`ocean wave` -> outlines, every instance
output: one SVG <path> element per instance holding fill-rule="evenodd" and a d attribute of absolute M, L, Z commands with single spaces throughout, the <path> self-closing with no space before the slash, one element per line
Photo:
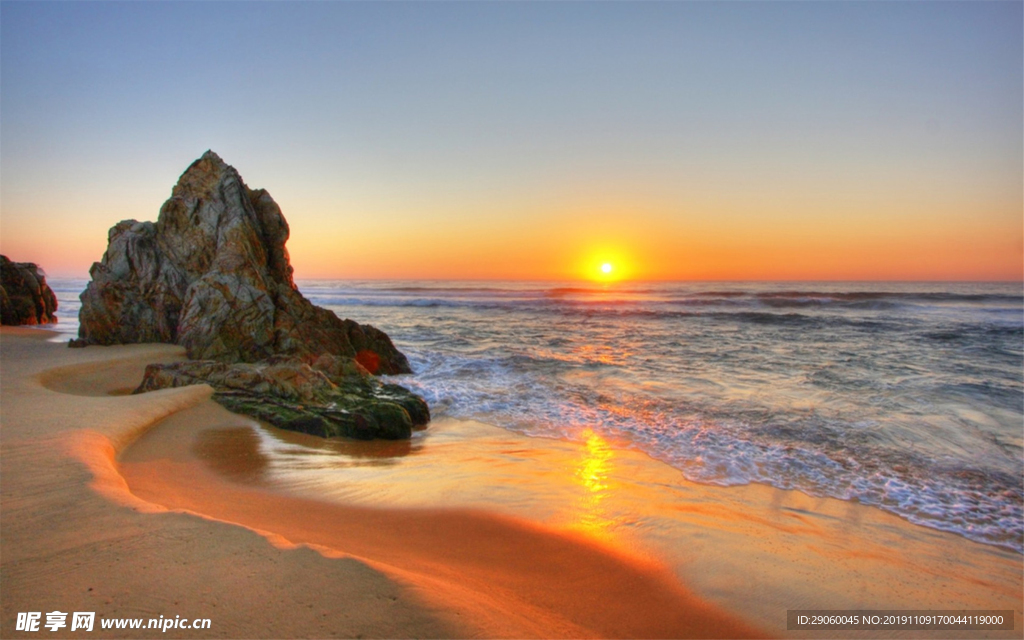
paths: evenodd
<path fill-rule="evenodd" d="M 970 303 L 1024 305 L 1024 291 L 991 293 L 972 291 L 930 291 L 907 287 L 877 290 L 831 290 L 820 288 L 794 289 L 775 289 L 763 284 L 737 284 L 735 289 L 705 289 L 702 283 L 629 283 L 548 285 L 528 282 L 461 283 L 445 282 L 396 282 L 392 283 L 332 281 L 299 281 L 300 288 L 333 291 L 372 292 L 378 295 L 420 293 L 431 295 L 463 295 L 482 294 L 547 297 L 591 296 L 606 297 L 618 295 L 631 296 L 666 296 L 673 299 L 742 299 L 778 302 L 788 300 L 809 304 L 880 301 L 931 303 L 964 302 Z"/>
<path fill-rule="evenodd" d="M 531 436 L 575 438 L 584 428 L 622 440 L 673 466 L 693 481 L 711 484 L 767 483 L 775 487 L 875 505 L 919 524 L 1024 552 L 1021 415 L 1024 411 L 1024 297 L 1015 285 L 672 285 L 668 284 L 471 286 L 395 283 L 382 289 L 346 287 L 318 291 L 313 301 L 385 329 L 410 359 L 417 374 L 398 381 L 425 396 L 435 414 L 478 419 Z"/>
<path fill-rule="evenodd" d="M 884 300 L 915 302 L 969 302 L 1007 304 L 1024 304 L 1024 294 L 1005 294 L 942 292 L 902 291 L 835 291 L 813 290 L 786 290 L 784 291 L 754 292 L 705 292 L 698 294 L 702 297 L 747 297 L 765 300 L 793 300 L 813 302 L 852 302 Z"/>
<path fill-rule="evenodd" d="M 642 288 L 615 286 L 606 286 L 604 287 L 559 287 L 548 289 L 544 293 L 549 297 L 560 297 L 583 294 L 584 295 L 606 296 L 613 295 L 630 295 L 630 296 L 665 293 L 665 289 L 649 288 Z"/>
<path fill-rule="evenodd" d="M 424 395 L 440 415 L 479 419 L 530 436 L 576 438 L 587 428 L 623 440 L 680 470 L 691 481 L 726 486 L 758 482 L 784 489 L 874 505 L 924 526 L 957 533 L 970 539 L 1022 552 L 1024 546 L 1024 487 L 1017 469 L 983 468 L 943 455 L 891 448 L 870 429 L 851 430 L 851 425 L 820 417 L 688 405 L 613 386 L 580 384 L 551 373 L 550 365 L 563 372 L 585 362 L 546 354 L 536 358 L 522 353 L 511 357 L 463 358 L 416 352 L 413 366 L 424 373 L 401 382 Z"/>
<path fill-rule="evenodd" d="M 980 294 L 863 292 L 827 293 L 816 291 L 751 292 L 700 292 L 638 288 L 607 291 L 585 287 L 564 287 L 552 289 L 450 288 L 408 286 L 376 291 L 352 289 L 339 292 L 309 292 L 309 298 L 318 305 L 342 307 L 359 307 L 500 309 L 515 312 L 593 313 L 634 314 L 638 317 L 682 317 L 703 312 L 750 314 L 745 317 L 752 322 L 783 322 L 800 320 L 792 313 L 813 312 L 812 318 L 827 314 L 843 315 L 852 312 L 905 315 L 937 312 L 949 314 L 974 310 L 989 314 L 995 319 L 1001 317 L 1018 326 L 1024 314 L 1024 298 L 1010 295 Z M 784 317 L 765 315 L 777 311 Z M 965 303 L 969 309 L 960 310 Z"/>
<path fill-rule="evenodd" d="M 816 315 L 791 312 L 787 313 L 750 310 L 686 310 L 667 308 L 671 305 L 663 304 L 661 309 L 651 309 L 652 304 L 641 306 L 627 304 L 579 305 L 556 305 L 537 300 L 532 303 L 421 298 L 400 301 L 365 298 L 331 298 L 325 297 L 313 300 L 318 304 L 334 311 L 340 316 L 359 315 L 349 308 L 356 307 L 410 309 L 441 309 L 487 311 L 500 311 L 508 313 L 536 314 L 584 318 L 644 319 L 654 321 L 678 321 L 703 319 L 761 325 L 829 327 L 827 326 L 854 326 L 869 330 L 883 328 L 887 323 L 875 318 L 856 318 L 839 315 Z"/>

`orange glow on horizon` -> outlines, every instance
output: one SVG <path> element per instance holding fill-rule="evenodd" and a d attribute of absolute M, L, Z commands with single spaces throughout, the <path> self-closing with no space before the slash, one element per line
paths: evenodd
<path fill-rule="evenodd" d="M 287 246 L 297 279 L 398 279 L 571 281 L 601 283 L 632 281 L 1020 281 L 1024 275 L 1024 227 L 1019 206 L 991 204 L 977 217 L 966 216 L 964 203 L 940 204 L 928 209 L 879 205 L 869 216 L 853 205 L 837 206 L 821 214 L 764 203 L 740 208 L 709 201 L 679 202 L 606 197 L 603 201 L 508 202 L 475 218 L 470 210 L 447 213 L 439 206 L 412 217 L 398 207 L 376 210 L 363 203 L 339 211 L 322 202 L 294 201 L 282 195 L 279 202 L 292 230 Z M 103 257 L 110 225 L 132 213 L 118 209 L 115 213 L 98 206 L 70 222 L 60 222 L 59 211 L 41 211 L 32 216 L 6 213 L 11 204 L 5 202 L 0 251 L 15 261 L 35 262 L 52 276 L 88 277 L 89 266 Z M 137 215 L 137 219 L 156 219 L 157 203 L 141 209 L 153 215 Z"/>
<path fill-rule="evenodd" d="M 381 211 L 379 216 L 342 216 L 314 219 L 295 218 L 289 249 L 298 278 L 574 281 L 598 283 L 654 281 L 1020 281 L 1024 272 L 1024 225 L 1012 206 L 991 206 L 991 213 L 981 217 L 965 216 L 962 202 L 911 208 L 906 202 L 822 203 L 727 202 L 697 199 L 644 198 L 640 193 L 615 196 L 601 192 L 601 198 L 553 198 L 546 202 L 503 201 L 480 216 L 473 210 L 432 209 L 399 225 L 381 225 L 379 220 L 398 211 Z M 359 238 L 356 242 L 339 245 L 337 238 Z M 867 215 L 861 205 L 873 207 Z"/>
<path fill-rule="evenodd" d="M 588 250 L 551 242 L 479 242 L 474 245 L 458 244 L 441 235 L 433 242 L 410 243 L 408 253 L 383 255 L 369 246 L 348 249 L 341 257 L 333 245 L 319 242 L 289 242 L 296 278 L 414 279 L 573 281 L 610 283 L 628 281 L 1021 281 L 1024 271 L 1021 240 L 1010 233 L 999 237 L 978 231 L 966 231 L 954 239 L 938 233 L 919 233 L 916 237 L 838 238 L 784 237 L 780 234 L 760 239 L 740 236 L 712 237 L 703 234 L 686 237 L 666 233 L 659 237 L 631 239 L 629 251 L 604 247 Z"/>

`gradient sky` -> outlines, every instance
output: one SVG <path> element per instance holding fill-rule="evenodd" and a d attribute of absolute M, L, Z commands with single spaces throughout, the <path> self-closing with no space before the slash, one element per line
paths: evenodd
<path fill-rule="evenodd" d="M 600 262 L 612 261 L 621 275 L 646 279 L 1021 279 L 1024 265 L 1024 20 L 1021 2 L 703 3 L 29 3 L 0 3 L 0 251 L 14 260 L 39 262 L 50 275 L 84 276 L 105 249 L 107 229 L 121 219 L 154 220 L 178 176 L 209 147 L 238 169 L 250 188 L 268 188 L 291 224 L 290 250 L 297 277 L 565 279 L 595 275 Z"/>

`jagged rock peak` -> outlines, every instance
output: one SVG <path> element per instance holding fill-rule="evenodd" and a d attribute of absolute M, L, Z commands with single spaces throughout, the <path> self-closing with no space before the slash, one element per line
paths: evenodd
<path fill-rule="evenodd" d="M 241 178 L 235 169 L 223 161 L 220 156 L 211 150 L 207 150 L 202 156 L 191 164 L 180 177 L 172 191 L 172 196 L 184 197 L 193 196 L 198 197 L 208 193 L 224 178 L 224 174 L 230 172 L 231 176 L 241 182 Z"/>
<path fill-rule="evenodd" d="M 80 338 L 75 345 L 147 342 L 168 342 L 185 346 L 191 358 L 235 362 L 253 362 L 283 353 L 313 359 L 322 354 L 354 357 L 373 373 L 409 373 L 408 361 L 393 345 L 386 334 L 370 326 L 342 319 L 306 300 L 294 285 L 286 243 L 290 231 L 281 210 L 267 191 L 248 189 L 238 172 L 211 150 L 187 167 L 160 210 L 157 222 L 121 221 L 110 230 L 107 251 L 89 272 L 93 278 L 81 296 Z"/>

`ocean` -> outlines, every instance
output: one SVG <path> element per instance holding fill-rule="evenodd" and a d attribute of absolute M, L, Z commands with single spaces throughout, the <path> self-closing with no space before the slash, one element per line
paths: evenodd
<path fill-rule="evenodd" d="M 595 434 L 673 466 L 692 482 L 724 486 L 756 483 L 875 506 L 919 525 L 958 534 L 979 542 L 1024 553 L 1024 290 L 1020 284 L 936 283 L 629 283 L 603 284 L 514 282 L 308 281 L 297 283 L 309 300 L 338 314 L 385 330 L 410 360 L 415 373 L 392 380 L 425 396 L 435 417 L 473 419 L 530 437 L 582 440 Z M 77 335 L 78 298 L 86 279 L 53 279 L 62 340 Z"/>

